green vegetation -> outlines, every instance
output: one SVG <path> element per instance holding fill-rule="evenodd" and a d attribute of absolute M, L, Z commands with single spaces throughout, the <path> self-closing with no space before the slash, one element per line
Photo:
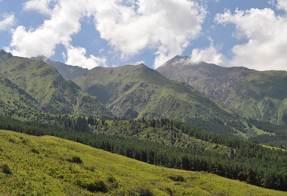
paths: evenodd
<path fill-rule="evenodd" d="M 96 97 L 117 117 L 121 119 L 139 119 L 143 118 L 150 119 L 162 119 L 162 118 L 182 121 L 195 127 L 223 134 L 236 135 L 242 135 L 245 137 L 249 137 L 253 135 L 257 135 L 256 131 L 241 118 L 222 109 L 192 88 L 167 79 L 162 76 L 156 71 L 150 69 L 144 65 L 128 65 L 123 67 L 113 68 L 104 68 L 100 67 L 89 71 L 71 75 L 65 74 L 67 78 L 73 81 L 91 96 Z M 62 72 L 66 69 L 65 73 L 69 73 L 71 68 L 55 66 Z"/>
<path fill-rule="evenodd" d="M 259 135 L 269 135 L 272 130 L 262 130 L 247 122 L 243 119 L 221 108 L 192 88 L 172 81 L 165 78 L 155 71 L 150 69 L 143 65 L 133 66 L 125 66 L 118 68 L 96 68 L 89 71 L 75 67 L 71 67 L 37 58 L 31 59 L 16 57 L 2 51 L 0 55 L 0 89 L 2 93 L 0 98 L 1 116 L 10 116 L 20 120 L 39 121 L 42 123 L 52 120 L 47 118 L 55 119 L 59 115 L 65 114 L 69 115 L 82 116 L 89 115 L 103 119 L 117 118 L 124 119 L 139 119 L 143 118 L 150 119 L 164 119 L 180 120 L 194 127 L 227 135 L 235 135 L 246 138 L 250 138 Z"/>
<path fill-rule="evenodd" d="M 152 164 L 173 168 L 197 171 L 204 171 L 230 178 L 245 181 L 251 184 L 281 190 L 286 190 L 287 179 L 286 166 L 287 158 L 285 149 L 287 138 L 286 125 L 275 125 L 271 123 L 242 118 L 235 114 L 214 103 L 190 86 L 172 81 L 143 65 L 133 66 L 125 66 L 118 68 L 96 68 L 90 71 L 75 67 L 71 68 L 65 65 L 52 63 L 39 58 L 30 59 L 15 57 L 0 50 L 0 128 L 41 136 L 50 135 L 68 139 Z M 56 178 L 72 184 L 84 191 L 91 193 L 109 193 L 119 189 L 121 183 L 116 176 L 106 176 L 106 178 L 87 178 L 75 180 L 72 176 L 70 181 L 56 171 L 51 171 Z M 97 171 L 97 166 L 87 165 L 85 155 L 75 153 L 61 159 L 62 163 L 70 165 L 76 168 L 84 168 L 92 172 Z M 0 173 L 7 177 L 11 177 L 20 170 L 8 162 L 0 162 Z M 135 195 L 151 195 L 158 192 L 143 186 L 134 186 L 133 190 Z M 165 177 L 174 183 L 188 183 L 186 176 L 171 174 Z M 28 152 L 35 156 L 45 158 L 41 149 L 32 145 Z M 270 90 L 277 99 L 282 97 L 276 93 L 278 89 L 273 92 L 269 87 L 262 95 L 267 96 Z M 11 145 L 19 145 L 18 139 L 12 137 L 8 140 Z M 252 114 L 254 108 L 250 107 L 246 104 L 246 113 Z M 168 194 L 173 195 L 174 189 L 164 189 Z M 274 114 L 270 110 L 267 116 Z M 87 176 L 86 172 L 78 175 Z M 7 149 L 0 148 L 1 153 Z M 237 107 L 245 107 L 244 103 Z M 23 145 L 27 145 L 27 141 L 23 141 Z"/>
<path fill-rule="evenodd" d="M 69 162 L 78 164 L 82 164 L 83 162 L 80 157 L 76 156 L 74 156 L 70 159 L 68 159 Z"/>
<path fill-rule="evenodd" d="M 212 100 L 225 107 L 237 114 L 250 119 L 269 122 L 275 124 L 287 124 L 287 91 L 286 87 L 287 83 L 287 72 L 283 71 L 264 71 L 264 72 L 247 69 L 242 67 L 226 68 L 211 64 L 202 63 L 191 65 L 189 61 L 182 60 L 178 65 L 178 62 L 186 57 L 177 57 L 159 68 L 158 71 L 169 79 L 188 84 L 205 95 Z"/>
<path fill-rule="evenodd" d="M 112 152 L 149 163 L 169 167 L 197 171 L 206 171 L 230 178 L 242 180 L 257 185 L 270 188 L 282 190 L 286 190 L 287 175 L 286 170 L 287 155 L 286 151 L 269 148 L 236 138 L 232 137 L 223 137 L 201 130 L 191 128 L 181 123 L 174 122 L 169 120 L 154 120 L 150 121 L 144 120 L 133 121 L 117 120 L 99 120 L 91 118 L 72 119 L 65 117 L 59 118 L 59 121 L 65 123 L 66 128 L 55 128 L 51 125 L 47 127 L 33 123 L 25 123 L 7 118 L 0 120 L 3 129 L 10 129 L 37 135 L 52 135 L 68 139 L 86 144 Z M 69 162 L 76 164 L 81 164 L 81 158 L 75 156 L 68 159 Z M 73 131 L 74 129 L 83 127 L 82 131 Z M 91 129 L 84 130 L 87 126 Z"/>
<path fill-rule="evenodd" d="M 0 113 L 1 115 L 5 115 L 13 117 L 19 117 L 24 118 L 33 119 L 31 115 L 29 114 L 33 114 L 36 116 L 40 114 L 41 113 L 38 108 L 38 104 L 36 100 L 35 100 L 28 94 L 16 85 L 13 82 L 6 78 L 1 74 L 0 75 L 0 90 L 1 94 L 0 99 L 0 106 L 1 108 Z"/>
<path fill-rule="evenodd" d="M 41 113 L 59 114 L 72 114 L 91 115 L 104 118 L 108 118 L 113 116 L 96 98 L 88 96 L 87 94 L 81 91 L 80 87 L 70 81 L 66 81 L 57 71 L 56 69 L 42 61 L 41 59 L 30 59 L 15 57 L 7 53 L 0 53 L 0 91 L 1 89 L 0 103 L 5 110 L 0 111 L 9 116 L 9 112 L 12 113 L 16 111 L 15 117 L 22 119 L 36 119 L 41 118 Z"/>
<path fill-rule="evenodd" d="M 163 195 L 226 195 L 239 196 L 243 195 L 274 196 L 287 195 L 283 192 L 270 190 L 253 186 L 237 181 L 226 179 L 215 175 L 202 172 L 190 172 L 154 166 L 133 160 L 117 155 L 69 141 L 49 136 L 37 137 L 6 131 L 0 131 L 0 144 L 1 142 L 0 164 L 6 164 L 14 172 L 9 175 L 0 173 L 0 194 L 11 195 L 74 195 Z M 66 161 L 74 157 L 80 157 L 82 164 L 76 164 Z M 39 154 L 32 153 L 32 149 L 37 149 Z M 178 179 L 182 179 L 183 177 L 184 181 Z"/>
<path fill-rule="evenodd" d="M 0 165 L 0 171 L 4 174 L 8 175 L 12 175 L 12 172 L 10 168 L 7 164 L 2 164 L 4 165 Z"/>

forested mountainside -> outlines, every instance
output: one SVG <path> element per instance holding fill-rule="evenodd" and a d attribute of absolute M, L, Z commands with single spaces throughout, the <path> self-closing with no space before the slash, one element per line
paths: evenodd
<path fill-rule="evenodd" d="M 275 191 L 249 185 L 242 182 L 231 180 L 203 172 L 191 172 L 154 166 L 100 150 L 77 143 L 58 138 L 48 136 L 40 137 L 35 137 L 8 131 L 0 130 L 1 151 L 0 158 L 0 193 L 7 195 L 31 194 L 42 195 L 50 194 L 55 195 L 138 195 L 199 195 L 199 196 L 208 194 L 215 195 L 219 194 L 238 195 L 245 195 L 247 194 L 265 196 L 272 195 L 284 196 L 285 192 Z"/>
<path fill-rule="evenodd" d="M 180 169 L 198 171 L 206 171 L 230 178 L 237 179 L 256 185 L 281 190 L 285 190 L 287 180 L 286 169 L 287 154 L 286 147 L 282 146 L 278 148 L 246 141 L 233 136 L 228 137 L 224 137 L 202 130 L 191 128 L 182 123 L 168 120 L 156 120 L 148 121 L 143 119 L 135 121 L 119 120 L 98 120 L 94 118 L 72 118 L 65 116 L 58 116 L 58 124 L 43 125 L 32 122 L 22 122 L 7 118 L 0 118 L 1 129 L 5 129 L 14 130 L 35 135 L 50 135 L 65 138 L 86 144 L 112 152 L 120 154 L 142 161 L 153 164 Z"/>

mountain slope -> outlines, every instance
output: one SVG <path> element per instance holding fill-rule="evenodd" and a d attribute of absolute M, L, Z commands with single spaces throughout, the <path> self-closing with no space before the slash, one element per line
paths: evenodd
<path fill-rule="evenodd" d="M 152 70 L 143 65 L 128 65 L 123 67 L 113 68 L 96 68 L 79 77 L 74 78 L 73 81 L 92 96 L 96 97 L 105 104 L 107 108 L 111 110 L 114 114 L 120 118 L 130 119 L 139 118 L 145 118 L 154 119 L 165 118 L 183 121 L 197 127 L 221 133 L 237 134 L 237 132 L 251 132 L 242 134 L 250 135 L 254 134 L 250 128 L 243 123 L 235 116 L 230 113 L 225 111 L 193 89 L 188 86 L 177 83 L 169 80 L 160 75 L 157 71 Z"/>
<path fill-rule="evenodd" d="M 67 81 L 60 75 L 56 69 L 37 58 L 33 59 L 22 58 L 13 56 L 1 50 L 0 55 L 0 71 L 5 77 L 11 81 L 31 97 L 36 100 L 41 111 L 56 114 L 83 114 L 99 116 L 111 116 L 111 114 L 98 100 L 83 93 L 79 87 L 71 81 Z"/>
<path fill-rule="evenodd" d="M 158 70 L 161 74 L 170 79 L 187 84 L 198 90 L 219 104 L 223 105 L 230 110 L 244 117 L 261 121 L 265 121 L 277 124 L 287 124 L 287 72 L 281 71 L 269 71 L 261 72 L 240 67 L 226 68 L 211 64 L 204 63 L 194 64 L 190 63 L 185 57 L 176 57 L 159 68 Z"/>
<path fill-rule="evenodd" d="M 190 172 L 153 166 L 120 156 L 73 142 L 49 136 L 39 137 L 30 136 L 7 131 L 0 131 L 1 152 L 0 157 L 0 194 L 17 195 L 21 194 L 50 195 L 139 195 L 239 195 L 256 195 L 260 196 L 275 195 L 284 195 L 287 193 L 265 189 L 253 186 L 237 181 L 227 179 L 210 174 L 197 172 Z"/>
<path fill-rule="evenodd" d="M 239 135 L 247 138 L 255 136 L 268 133 L 258 130 L 248 123 L 234 115 L 222 109 L 218 106 L 187 85 L 183 85 L 169 80 L 162 76 L 157 72 L 148 68 L 144 65 L 132 66 L 125 66 L 117 68 L 96 68 L 92 70 L 87 70 L 58 63 L 48 64 L 44 62 L 51 62 L 40 58 L 29 59 L 25 58 L 15 57 L 8 53 L 0 51 L 0 72 L 23 92 L 35 101 L 35 108 L 43 113 L 57 114 L 90 115 L 97 116 L 101 118 L 109 118 L 114 115 L 120 118 L 130 119 L 141 118 L 158 119 L 165 118 L 183 121 L 195 127 L 225 134 Z M 66 74 L 64 79 L 59 72 Z"/>
<path fill-rule="evenodd" d="M 41 113 L 41 112 L 38 108 L 39 105 L 37 101 L 24 91 L 8 79 L 4 77 L 4 76 L 0 74 L 0 89 L 1 93 L 0 100 L 0 108 L 1 106 L 0 114 L 1 116 L 5 115 L 16 118 L 20 116 L 24 118 L 28 118 L 31 120 L 35 120 L 35 117 Z"/>
<path fill-rule="evenodd" d="M 44 59 L 44 60 L 47 64 L 51 65 L 56 68 L 59 73 L 67 80 L 73 80 L 74 78 L 82 76 L 86 74 L 89 70 L 79 67 L 75 66 L 67 65 L 63 63 L 59 62 L 52 61 L 48 59 Z"/>

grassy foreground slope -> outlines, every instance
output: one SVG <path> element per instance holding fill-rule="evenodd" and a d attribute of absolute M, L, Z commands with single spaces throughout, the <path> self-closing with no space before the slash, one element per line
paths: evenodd
<path fill-rule="evenodd" d="M 95 194 L 99 195 L 103 194 L 112 195 L 258 195 L 262 196 L 267 195 L 286 195 L 286 193 L 282 192 L 265 189 L 253 186 L 237 181 L 227 179 L 210 174 L 197 172 L 190 172 L 154 166 L 120 156 L 70 141 L 48 136 L 41 137 L 37 137 L 6 131 L 0 131 L 0 194 L 17 195 L 21 194 L 38 195 L 91 195 Z"/>

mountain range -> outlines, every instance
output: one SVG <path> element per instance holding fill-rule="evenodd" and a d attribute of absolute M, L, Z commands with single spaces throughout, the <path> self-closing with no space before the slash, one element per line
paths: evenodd
<path fill-rule="evenodd" d="M 242 67 L 233 67 L 229 68 L 203 62 L 195 64 L 190 62 L 190 60 L 186 57 L 177 56 L 163 65 L 158 70 L 161 74 L 168 78 L 191 86 L 209 98 L 216 103 L 233 112 L 245 118 L 272 123 L 280 125 L 286 125 L 287 121 L 287 72 L 283 71 L 258 71 L 249 69 Z"/>
<path fill-rule="evenodd" d="M 89 70 L 70 66 L 60 63 L 48 61 L 48 63 L 56 68 L 67 80 L 71 80 L 92 97 L 95 97 L 103 103 L 117 118 L 124 119 L 139 119 L 143 118 L 150 119 L 159 119 L 164 118 L 182 121 L 194 127 L 204 129 L 218 133 L 225 134 L 240 135 L 246 137 L 256 136 L 259 132 L 263 134 L 270 134 L 262 130 L 258 131 L 255 127 L 243 119 L 223 108 L 211 101 L 205 96 L 191 86 L 182 84 L 168 79 L 164 77 L 157 71 L 153 70 L 142 64 L 138 65 L 128 65 L 115 68 L 107 68 L 99 67 Z"/>
<path fill-rule="evenodd" d="M 219 66 L 204 63 L 193 65 L 186 63 L 188 58 L 178 56 L 168 62 L 157 70 L 152 70 L 143 64 L 137 65 L 128 65 L 115 68 L 107 68 L 99 67 L 89 70 L 56 62 L 43 58 L 23 58 L 14 56 L 4 51 L 0 51 L 0 86 L 3 92 L 0 98 L 0 102 L 3 108 L 1 115 L 13 116 L 23 120 L 39 119 L 48 114 L 53 115 L 95 116 L 99 118 L 138 119 L 170 119 L 183 122 L 193 127 L 221 134 L 234 135 L 246 138 L 251 138 L 259 136 L 273 136 L 277 134 L 274 130 L 260 127 L 249 120 L 264 121 L 275 124 L 284 124 L 285 112 L 284 108 L 285 90 L 280 82 L 284 83 L 284 72 L 271 72 L 263 73 L 243 68 L 224 68 Z M 260 99 L 260 103 L 255 102 Z M 272 81 L 273 77 L 277 80 Z"/>
<path fill-rule="evenodd" d="M 26 117 L 33 118 L 36 116 L 42 115 L 42 113 L 61 114 L 74 114 L 93 115 L 101 117 L 112 116 L 112 114 L 95 98 L 90 96 L 81 90 L 79 86 L 72 82 L 64 79 L 58 72 L 56 69 L 37 58 L 31 59 L 15 57 L 8 53 L 1 51 L 0 54 L 0 67 L 1 81 L 1 86 L 5 86 L 7 92 L 13 92 L 13 96 L 9 96 L 9 93 L 2 93 L 0 98 L 3 106 L 14 110 L 14 106 L 18 113 L 20 107 L 29 108 L 34 111 L 28 113 Z M 17 100 L 19 96 L 22 101 Z M 11 105 L 11 102 L 16 104 Z"/>
<path fill-rule="evenodd" d="M 135 65 L 127 65 L 114 68 L 97 67 L 89 70 L 52 61 L 43 57 L 31 58 L 23 58 L 12 55 L 4 51 L 0 51 L 0 128 L 35 135 L 50 135 L 68 139 L 152 164 L 180 169 L 209 172 L 233 179 L 238 179 L 256 185 L 281 190 L 286 190 L 286 147 L 287 137 L 284 107 L 284 78 L 285 72 L 259 72 L 243 68 L 227 68 L 205 63 L 194 64 L 189 62 L 188 57 L 175 57 L 157 70 L 150 69 L 143 64 Z M 265 104 L 260 111 L 261 116 L 253 111 L 254 107 L 259 107 L 255 101 L 274 100 L 278 105 Z"/>

